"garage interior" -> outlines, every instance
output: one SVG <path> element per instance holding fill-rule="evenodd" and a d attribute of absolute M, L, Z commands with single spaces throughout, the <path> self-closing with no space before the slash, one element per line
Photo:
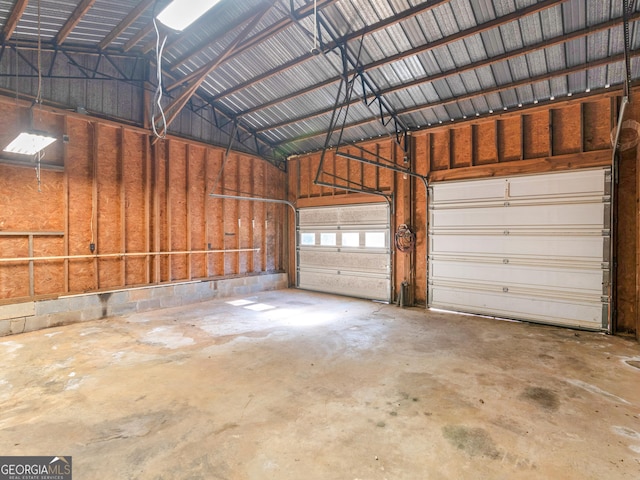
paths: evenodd
<path fill-rule="evenodd" d="M 638 478 L 640 467 L 640 322 L 638 314 L 640 258 L 639 83 L 640 7 L 635 0 L 219 0 L 183 29 L 171 23 L 194 4 L 167 15 L 170 0 L 0 0 L 0 345 L 4 368 L 0 376 L 0 434 L 4 455 L 58 455 L 72 457 L 77 478 L 221 479 L 264 478 L 436 479 L 459 478 Z M 29 150 L 12 141 L 24 131 L 49 144 Z"/>

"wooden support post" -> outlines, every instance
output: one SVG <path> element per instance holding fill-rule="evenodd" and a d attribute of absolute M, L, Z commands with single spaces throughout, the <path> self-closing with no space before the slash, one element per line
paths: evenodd
<path fill-rule="evenodd" d="M 549 152 L 549 157 L 553 157 L 554 153 L 553 140 L 553 119 L 554 109 L 550 108 L 548 111 L 548 130 Z"/>
<path fill-rule="evenodd" d="M 97 178 L 98 169 L 99 147 L 99 137 L 100 125 L 96 122 L 92 122 L 93 141 L 92 156 L 92 217 L 91 222 L 92 226 L 91 237 L 93 245 L 95 249 L 94 253 L 99 253 L 98 236 L 99 229 L 98 220 L 98 210 L 99 206 Z M 96 256 L 93 262 L 95 285 L 96 290 L 100 288 L 99 267 L 98 259 Z"/>
<path fill-rule="evenodd" d="M 32 299 L 35 295 L 35 289 L 34 266 L 34 262 L 31 258 L 28 265 L 29 279 L 29 294 Z M 28 234 L 28 254 L 30 258 L 34 257 L 34 238 L 33 234 Z"/>
<path fill-rule="evenodd" d="M 205 180 L 204 184 L 205 186 L 205 197 L 203 205 L 204 225 L 204 237 L 205 249 L 209 250 L 211 245 L 210 238 L 210 230 L 211 226 L 210 221 L 210 206 L 211 200 L 209 188 L 211 187 L 208 182 L 210 178 L 210 149 L 206 147 L 204 158 L 205 166 L 204 164 Z M 205 274 L 207 278 L 211 276 L 210 268 L 210 264 L 212 256 L 207 254 L 205 257 Z"/>
<path fill-rule="evenodd" d="M 141 136 L 144 144 L 143 147 L 143 166 L 144 170 L 143 175 L 145 184 L 144 187 L 144 227 L 145 236 L 144 243 L 146 252 L 151 252 L 151 198 L 152 174 L 150 148 L 148 137 L 144 136 Z M 151 258 L 148 254 L 145 258 L 145 283 L 151 283 Z"/>
<path fill-rule="evenodd" d="M 524 115 L 520 115 L 519 117 L 520 127 L 520 154 L 519 159 L 524 161 L 525 157 L 525 136 L 524 132 L 525 130 L 525 126 Z"/>
<path fill-rule="evenodd" d="M 118 163 L 117 176 L 120 187 L 119 197 L 120 195 L 120 251 L 126 254 L 126 234 L 127 230 L 126 219 L 126 194 L 124 178 L 125 166 L 124 168 L 125 158 L 125 128 L 121 127 L 119 130 L 119 140 Z M 126 287 L 126 257 L 122 257 L 120 260 L 121 280 L 121 285 Z"/>
<path fill-rule="evenodd" d="M 189 170 L 190 163 L 191 149 L 189 144 L 185 144 L 185 174 L 186 216 L 187 216 L 185 224 L 186 228 L 186 240 L 187 246 L 186 250 L 190 251 L 193 249 L 192 242 L 192 233 L 191 222 L 192 216 L 191 212 L 190 189 L 190 168 Z M 192 265 L 192 254 L 187 254 L 187 273 L 189 281 L 193 278 Z"/>
<path fill-rule="evenodd" d="M 235 239 L 236 237 L 236 249 L 242 249 L 242 238 L 241 232 L 242 228 L 247 228 L 247 226 L 241 225 L 241 206 L 238 201 L 234 200 L 235 204 L 235 210 L 237 219 L 236 232 Z M 241 159 L 236 156 L 236 161 L 237 165 L 236 170 L 235 192 L 239 195 L 241 191 Z M 235 274 L 241 274 L 241 253 L 239 252 L 235 254 L 236 263 L 235 268 Z"/>
<path fill-rule="evenodd" d="M 585 151 L 585 109 L 584 102 L 581 102 L 580 105 L 580 127 L 579 125 L 580 131 L 580 153 L 581 153 Z"/>
<path fill-rule="evenodd" d="M 499 163 L 502 159 L 502 153 L 500 147 L 500 130 L 501 126 L 499 120 L 495 120 L 493 121 L 494 125 L 494 150 L 496 153 L 496 162 L 498 162 Z"/>
<path fill-rule="evenodd" d="M 247 245 L 247 248 L 254 248 L 253 238 L 254 240 L 255 216 L 255 202 L 249 202 L 249 215 L 250 219 L 249 232 L 249 237 L 250 245 Z M 253 159 L 251 160 L 250 177 L 250 196 L 256 196 L 255 177 L 255 165 L 256 161 Z M 255 272 L 255 258 L 258 253 L 254 252 L 250 255 L 247 268 L 248 272 Z"/>
<path fill-rule="evenodd" d="M 64 255 L 65 257 L 69 255 L 69 175 L 68 142 L 63 140 L 63 160 L 64 170 L 63 191 L 64 227 L 64 251 Z M 65 258 L 63 265 L 64 274 L 64 292 L 68 293 L 70 289 L 69 282 L 69 259 Z M 63 118 L 63 135 L 67 136 L 69 131 L 68 124 L 68 118 L 65 114 Z"/>
<path fill-rule="evenodd" d="M 476 124 L 472 124 L 471 127 L 471 167 L 476 166 L 478 157 L 477 149 L 478 141 L 477 142 L 478 131 L 478 127 Z"/>
<path fill-rule="evenodd" d="M 171 140 L 166 140 L 165 143 L 164 161 L 165 167 L 165 198 L 166 220 L 166 251 L 171 252 L 172 250 L 172 219 L 173 221 L 172 208 L 171 181 L 171 161 L 170 156 Z M 172 268 L 172 256 L 170 255 L 165 256 L 167 264 L 167 281 L 173 281 Z"/>
<path fill-rule="evenodd" d="M 160 213 L 159 182 L 159 172 L 160 166 L 159 151 L 159 147 L 157 143 L 155 143 L 152 148 L 153 156 L 154 186 L 153 190 L 154 196 L 153 200 L 154 230 L 153 234 L 154 238 L 153 242 L 155 251 L 161 251 L 160 234 L 161 236 Z M 155 283 L 161 283 L 161 260 L 160 255 L 154 255 L 155 277 Z"/>

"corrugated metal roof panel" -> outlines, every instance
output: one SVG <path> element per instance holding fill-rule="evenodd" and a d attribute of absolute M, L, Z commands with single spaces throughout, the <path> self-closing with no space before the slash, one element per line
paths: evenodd
<path fill-rule="evenodd" d="M 415 47 L 416 46 L 423 45 L 427 42 L 427 38 L 425 33 L 423 29 L 423 25 L 418 18 L 412 18 L 402 23 L 402 27 L 405 34 L 410 44 Z"/>
<path fill-rule="evenodd" d="M 541 16 L 538 14 L 534 15 L 530 15 L 519 18 L 519 25 L 523 44 L 529 46 L 540 42 L 544 40 L 541 24 Z"/>
<path fill-rule="evenodd" d="M 520 56 L 515 58 L 508 61 L 509 67 L 513 80 L 522 80 L 528 78 L 530 75 L 527 61 L 525 56 Z"/>
<path fill-rule="evenodd" d="M 523 86 L 516 89 L 518 99 L 521 104 L 525 105 L 529 105 L 533 103 L 535 99 L 533 90 L 531 86 Z"/>
<path fill-rule="evenodd" d="M 465 72 L 460 74 L 460 78 L 464 85 L 466 90 L 470 92 L 479 91 L 481 88 L 478 78 L 475 72 Z"/>
<path fill-rule="evenodd" d="M 434 14 L 432 9 L 417 16 L 416 19 L 420 24 L 428 42 L 433 42 L 444 37 L 443 33 Z"/>
<path fill-rule="evenodd" d="M 499 29 L 494 29 L 481 33 L 481 37 L 486 51 L 488 56 L 491 57 L 503 54 L 505 52 L 505 48 L 503 43 L 501 34 Z"/>
<path fill-rule="evenodd" d="M 500 27 L 500 31 L 503 44 L 506 51 L 514 50 L 523 47 L 523 41 L 521 29 L 518 21 L 514 21 Z"/>
<path fill-rule="evenodd" d="M 491 66 L 492 71 L 497 84 L 502 85 L 509 83 L 513 81 L 513 79 L 511 75 L 511 71 L 507 62 L 499 62 Z"/>
<path fill-rule="evenodd" d="M 573 94 L 577 93 L 581 93 L 585 91 L 587 87 L 587 72 L 579 72 L 568 75 L 567 79 L 568 85 L 568 91 Z"/>
<path fill-rule="evenodd" d="M 556 6 L 540 12 L 542 32 L 544 38 L 554 37 L 564 34 L 564 28 L 561 14 L 562 10 L 562 6 Z"/>
<path fill-rule="evenodd" d="M 493 19 L 496 18 L 493 2 L 486 0 L 470 0 L 470 6 L 473 13 L 479 24 L 484 23 Z"/>
<path fill-rule="evenodd" d="M 586 41 L 583 37 L 582 39 L 578 39 L 565 43 L 566 62 L 566 66 L 570 67 L 586 63 L 587 55 L 587 46 Z"/>
<path fill-rule="evenodd" d="M 493 0 L 493 5 L 497 16 L 503 16 L 511 13 L 516 10 L 516 3 L 512 0 Z"/>
<path fill-rule="evenodd" d="M 438 95 L 438 99 L 442 99 L 449 98 L 453 96 L 449 83 L 445 80 L 437 80 L 431 83 Z"/>
<path fill-rule="evenodd" d="M 449 36 L 461 31 L 456 20 L 456 15 L 453 10 L 451 3 L 447 3 L 433 9 L 433 14 L 443 36 Z"/>
<path fill-rule="evenodd" d="M 565 50 L 563 45 L 557 45 L 545 49 L 546 55 L 547 70 L 552 71 L 558 71 L 563 69 L 567 64 L 565 56 Z"/>
<path fill-rule="evenodd" d="M 476 26 L 477 22 L 473 14 L 473 10 L 469 0 L 452 0 L 449 4 L 451 10 L 454 15 L 458 30 L 464 30 Z"/>
<path fill-rule="evenodd" d="M 463 41 L 457 41 L 447 46 L 450 55 L 456 67 L 458 66 L 467 64 L 471 62 L 471 60 L 465 44 Z"/>
<path fill-rule="evenodd" d="M 491 67 L 487 66 L 476 69 L 476 73 L 479 81 L 483 89 L 484 88 L 491 88 L 495 86 L 496 82 L 494 76 L 492 72 Z"/>
<path fill-rule="evenodd" d="M 533 77 L 547 73 L 547 55 L 545 50 L 538 50 L 525 55 L 528 66 L 530 74 Z"/>
<path fill-rule="evenodd" d="M 432 50 L 418 54 L 416 57 L 423 67 L 425 71 L 429 76 L 437 74 L 442 72 L 442 71 Z"/>
<path fill-rule="evenodd" d="M 447 47 L 442 47 L 435 49 L 431 52 L 433 55 L 441 71 L 446 71 L 454 69 L 456 65 L 450 52 Z"/>
<path fill-rule="evenodd" d="M 550 86 L 548 81 L 544 81 L 533 84 L 532 86 L 534 94 L 534 102 L 537 100 L 544 100 L 548 99 L 551 95 Z"/>
<path fill-rule="evenodd" d="M 481 35 L 474 35 L 474 36 L 464 39 L 464 43 L 466 47 L 471 62 L 475 62 L 486 59 L 487 55 Z"/>

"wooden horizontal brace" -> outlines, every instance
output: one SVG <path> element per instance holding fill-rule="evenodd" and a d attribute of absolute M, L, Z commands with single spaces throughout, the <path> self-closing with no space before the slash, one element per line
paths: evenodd
<path fill-rule="evenodd" d="M 493 177 L 559 171 L 578 168 L 603 167 L 611 165 L 612 149 L 562 155 L 557 156 L 497 163 L 437 171 L 433 171 L 427 176 L 430 183 L 443 181 Z"/>
<path fill-rule="evenodd" d="M 246 248 L 244 249 L 207 250 L 185 251 L 157 252 L 114 253 L 110 254 L 82 255 L 51 256 L 39 257 L 26 257 L 4 258 L 0 258 L 0 262 L 40 261 L 64 260 L 71 259 L 98 259 L 103 258 L 140 257 L 151 256 L 174 255 L 197 254 L 224 253 L 258 252 L 261 248 Z"/>

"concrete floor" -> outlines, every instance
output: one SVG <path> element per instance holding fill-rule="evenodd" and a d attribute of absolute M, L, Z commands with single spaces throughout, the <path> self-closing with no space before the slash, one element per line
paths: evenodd
<path fill-rule="evenodd" d="M 72 455 L 75 479 L 361 479 L 640 479 L 640 345 L 627 339 L 564 329 L 425 311 L 294 290 L 269 292 L 235 302 L 218 301 L 0 338 L 0 453 L 4 455 Z"/>

